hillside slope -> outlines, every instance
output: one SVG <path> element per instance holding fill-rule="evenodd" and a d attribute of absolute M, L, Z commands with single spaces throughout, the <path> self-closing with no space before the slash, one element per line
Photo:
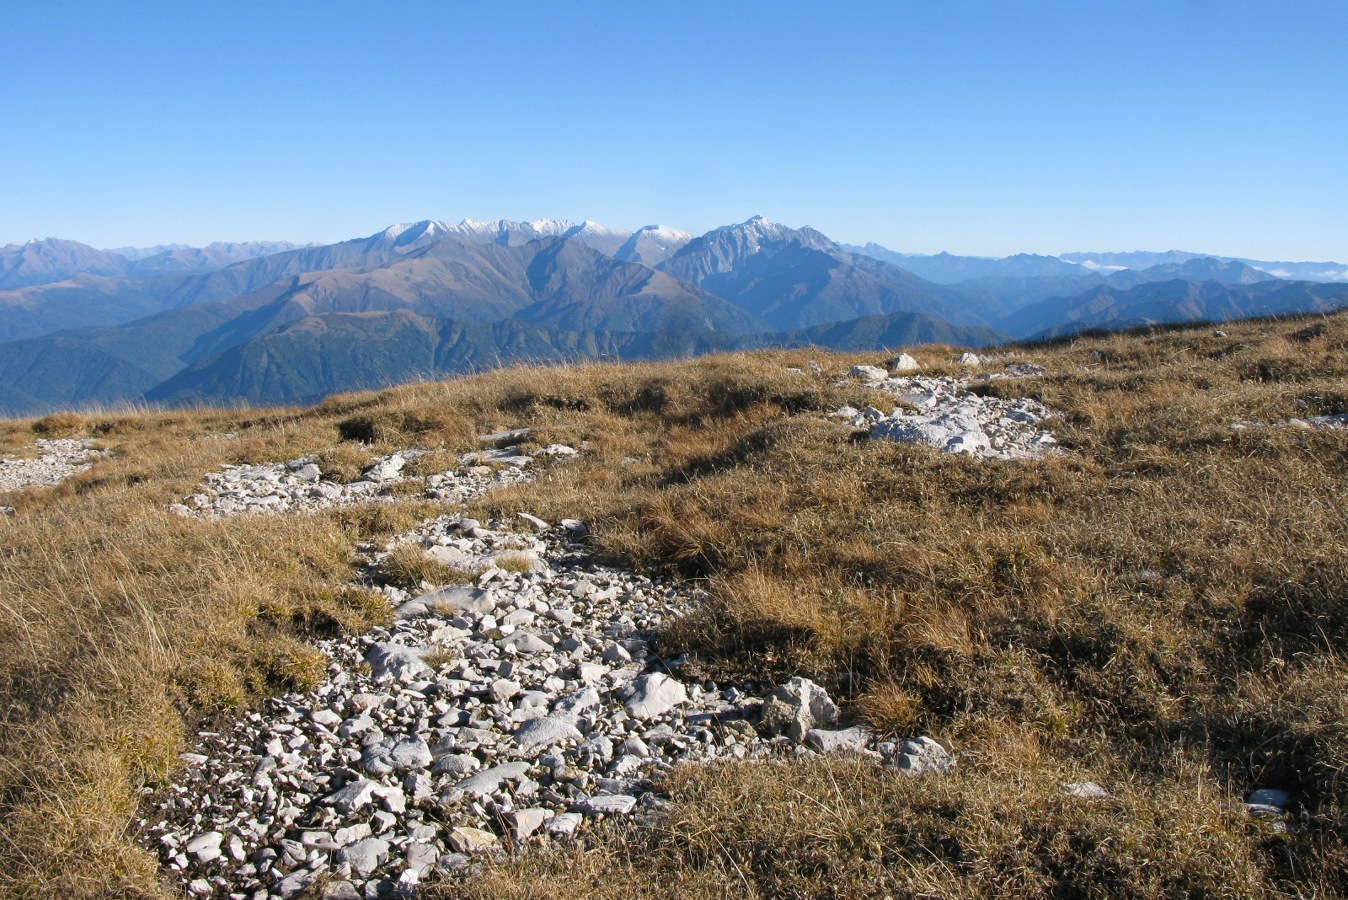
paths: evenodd
<path fill-rule="evenodd" d="M 256 405 L 312 403 L 334 393 L 479 371 L 514 364 L 578 363 L 595 360 L 642 360 L 696 356 L 714 352 L 775 347 L 813 347 L 843 350 L 883 350 L 929 342 L 980 347 L 1005 338 L 991 329 L 954 327 L 940 320 L 905 312 L 795 331 L 731 334 L 700 328 L 665 328 L 650 330 L 556 328 L 522 317 L 484 322 L 437 318 L 400 309 L 386 312 L 327 313 L 306 317 L 212 356 L 205 357 L 144 392 L 145 400 L 174 404 L 243 402 Z"/>
<path fill-rule="evenodd" d="M 989 354 L 978 381 L 944 348 L 913 348 L 923 379 L 876 391 L 848 372 L 883 356 L 780 351 L 658 362 L 511 369 L 332 398 L 316 408 L 103 412 L 0 423 L 0 447 L 31 454 L 36 437 L 94 438 L 110 453 L 62 485 L 1 495 L 0 611 L 0 895 L 176 897 L 174 857 L 154 835 L 204 829 L 247 789 L 258 806 L 238 837 L 287 849 L 322 822 L 390 823 L 383 833 L 430 847 L 423 897 L 799 896 L 1023 896 L 1341 897 L 1348 860 L 1347 718 L 1348 526 L 1338 500 L 1348 492 L 1348 312 L 1319 316 L 1098 336 Z M 1003 462 L 870 437 L 839 407 L 914 410 L 920 385 L 965 384 L 965 403 L 1026 398 L 1045 405 L 1059 453 Z M 735 754 L 768 739 L 754 699 L 793 678 L 810 678 L 840 705 L 839 725 L 872 728 L 887 760 L 901 741 L 927 736 L 955 765 L 915 777 L 851 753 Z M 207 491 L 230 496 L 227 465 L 250 464 L 260 492 L 300 478 L 300 459 L 312 459 L 343 504 L 288 512 L 259 494 L 258 511 L 221 519 L 170 506 Z M 412 762 L 430 792 L 403 791 L 409 772 L 378 770 L 380 739 L 348 734 L 358 759 L 321 755 L 338 730 L 376 727 L 392 739 L 442 730 L 444 767 Z M 425 680 L 377 680 L 360 647 L 434 631 L 475 651 L 425 656 Z M 436 474 L 462 485 L 514 469 L 501 461 L 478 467 L 479 435 L 512 430 L 536 477 L 507 479 L 465 508 L 430 484 Z M 459 623 L 391 624 L 392 599 L 472 579 Z M 607 711 L 601 742 L 535 721 L 538 697 L 587 697 L 585 677 Z M 551 541 L 546 574 L 521 552 L 487 575 L 446 567 L 450 547 L 485 544 Z M 193 870 L 275 884 L 315 864 L 277 852 L 267 874 L 232 856 L 224 825 L 221 857 L 192 861 Z M 686 697 L 651 719 L 620 686 L 645 664 Z M 501 817 L 454 787 L 508 753 L 525 757 L 494 789 Z M 327 814 L 323 798 L 361 778 L 402 801 Z M 669 771 L 638 791 L 657 800 L 624 814 L 622 774 L 657 756 Z M 576 812 L 577 844 L 545 828 L 516 837 L 538 807 Z M 450 844 L 516 848 L 444 874 L 433 866 Z M 285 724 L 244 744 L 231 764 L 247 777 L 211 779 L 227 736 Z M 307 796 L 292 816 L 263 819 L 259 768 L 284 797 Z M 408 450 L 398 482 L 362 478 L 374 458 Z M 402 871 L 392 843 L 351 849 L 349 857 Z M 545 652 L 501 652 L 519 630 L 557 639 Z M 366 314 L 416 324 L 414 313 L 338 314 L 293 327 L 314 332 Z M 529 755 L 515 744 L 544 725 L 562 735 L 550 750 Z M 328 881 L 360 879 L 320 854 Z M 580 620 L 602 629 L 562 650 Z M 397 698 L 344 700 L 355 686 Z M 472 820 L 477 831 L 449 835 L 444 824 Z M 328 777 L 292 783 L 267 769 Z M 278 733 L 276 768 L 258 761 Z"/>

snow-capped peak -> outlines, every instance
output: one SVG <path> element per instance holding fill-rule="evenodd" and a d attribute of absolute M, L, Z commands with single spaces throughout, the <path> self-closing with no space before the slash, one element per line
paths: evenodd
<path fill-rule="evenodd" d="M 775 223 L 760 215 L 756 215 L 738 225 L 730 225 L 715 229 L 706 236 L 723 235 L 738 241 L 747 241 L 750 248 L 756 250 L 760 242 L 766 240 L 776 240 L 785 237 L 792 230 Z"/>
<path fill-rule="evenodd" d="M 413 223 L 401 223 L 390 226 L 373 237 L 377 240 L 397 248 L 421 245 L 433 241 L 450 232 L 451 228 L 441 221 L 431 220 L 423 220 Z"/>
<path fill-rule="evenodd" d="M 604 235 L 622 235 L 626 236 L 628 232 L 610 228 L 599 223 L 589 220 L 584 220 L 577 229 L 577 234 Z"/>
<path fill-rule="evenodd" d="M 389 226 L 376 236 L 385 238 L 390 240 L 394 240 L 409 229 L 413 227 L 414 223 L 400 223 Z"/>
<path fill-rule="evenodd" d="M 499 229 L 499 222 L 478 221 L 468 218 L 464 218 L 455 230 L 461 233 L 484 234 L 495 234 Z"/>
<path fill-rule="evenodd" d="M 691 240 L 693 236 L 686 232 L 667 226 L 655 224 L 640 227 L 635 233 L 652 239 L 674 243 L 686 243 Z"/>
<path fill-rule="evenodd" d="M 560 235 L 576 227 L 574 223 L 564 219 L 537 219 L 524 223 L 520 223 L 521 230 L 528 230 L 538 234 L 547 236 Z"/>

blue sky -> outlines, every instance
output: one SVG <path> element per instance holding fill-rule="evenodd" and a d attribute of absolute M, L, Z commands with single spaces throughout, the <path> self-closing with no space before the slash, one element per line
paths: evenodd
<path fill-rule="evenodd" d="M 658 222 L 697 232 L 759 214 L 790 225 L 811 225 L 840 241 L 877 241 L 902 251 L 987 254 L 1176 248 L 1261 258 L 1348 260 L 1348 3 L 1167 1 L 1163 2 L 679 3 L 10 3 L 0 30 L 0 243 L 57 235 L 103 246 L 255 239 L 332 242 L 419 218 L 589 218 L 620 228 Z"/>

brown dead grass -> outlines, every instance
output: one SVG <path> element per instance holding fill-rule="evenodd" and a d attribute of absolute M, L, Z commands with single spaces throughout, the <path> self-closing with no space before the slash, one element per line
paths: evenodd
<path fill-rule="evenodd" d="M 451 567 L 429 556 L 419 543 L 400 543 L 390 551 L 380 568 L 378 577 L 384 582 L 416 593 L 423 584 L 438 586 L 467 583 L 476 577 L 476 573 Z"/>
<path fill-rule="evenodd" d="M 676 770 L 663 785 L 676 806 L 667 819 L 648 831 L 611 832 L 589 846 L 527 857 L 489 872 L 466 890 L 456 888 L 443 895 L 472 898 L 635 898 L 673 896 L 684 898 L 1027 897 L 1250 897 L 1263 889 L 1258 833 L 1193 776 L 1139 793 L 1123 783 L 1107 801 L 1084 801 L 1065 795 L 1060 779 L 1071 774 L 1048 764 L 1035 768 L 1042 781 L 1011 771 L 918 780 L 883 772 L 868 763 L 837 757 L 808 765 L 745 763 Z"/>
<path fill-rule="evenodd" d="M 592 523 L 595 551 L 615 561 L 703 580 L 711 601 L 664 631 L 662 653 L 691 653 L 695 669 L 726 684 L 814 676 L 856 716 L 902 736 L 922 731 L 950 741 L 962 756 L 956 777 L 915 782 L 843 761 L 678 771 L 664 784 L 675 812 L 655 831 L 603 830 L 576 851 L 501 863 L 456 896 L 966 896 L 1341 896 L 1348 879 L 1348 696 L 1342 648 L 1348 638 L 1348 434 L 1228 427 L 1239 419 L 1275 420 L 1348 411 L 1348 316 L 1224 327 L 1096 337 L 1015 351 L 1012 359 L 1046 364 L 1050 377 L 989 382 L 981 391 L 1039 398 L 1063 413 L 1055 428 L 1069 455 L 1034 463 L 975 462 L 917 448 L 861 441 L 819 413 L 883 399 L 831 384 L 845 366 L 877 359 L 785 352 L 656 364 L 517 370 L 335 398 L 310 411 L 152 413 L 92 418 L 83 426 L 119 454 L 57 490 L 10 496 L 19 514 L 0 521 L 0 818 L 0 895 L 156 892 L 152 862 L 127 836 L 137 785 L 165 777 L 182 745 L 185 719 L 306 683 L 316 675 L 305 639 L 367 624 L 380 610 L 370 598 L 341 592 L 356 539 L 384 539 L 436 513 L 436 505 L 413 499 L 311 516 L 186 523 L 162 511 L 220 463 L 286 459 L 322 451 L 372 455 L 413 445 L 453 455 L 476 446 L 476 433 L 531 425 L 531 444 L 588 442 L 589 452 L 480 504 L 478 515 L 576 516 Z M 1293 834 L 1277 837 L 1226 806 L 1262 785 L 1294 791 Z M 1061 782 L 1100 781 L 1114 797 L 1092 804 L 1063 796 Z M 30 422 L 0 425 L 5 447 L 32 433 Z M 929 368 L 948 362 L 949 350 L 918 350 Z M 825 364 L 823 374 L 789 373 L 812 356 Z"/>
<path fill-rule="evenodd" d="M 343 442 L 325 449 L 318 454 L 317 465 L 325 478 L 343 484 L 350 484 L 360 480 L 363 473 L 373 463 L 374 455 L 364 447 L 347 442 Z"/>
<path fill-rule="evenodd" d="M 737 782 L 752 820 L 731 818 L 717 801 L 681 808 L 737 865 L 730 881 L 718 862 L 664 848 L 662 879 L 681 877 L 690 866 L 709 881 L 690 896 L 730 889 L 766 896 L 941 895 L 1339 895 L 1348 879 L 1348 830 L 1344 826 L 1348 726 L 1340 716 L 1348 610 L 1348 434 L 1294 429 L 1230 429 L 1231 422 L 1341 412 L 1348 369 L 1348 317 L 1315 321 L 1229 326 L 1227 339 L 1198 328 L 1086 339 L 1027 351 L 1051 376 L 988 383 L 986 393 L 1037 397 L 1064 414 L 1055 428 L 1071 455 L 1032 463 L 972 462 L 917 448 L 853 441 L 846 429 L 802 415 L 768 394 L 691 422 L 662 414 L 648 467 L 623 475 L 577 470 L 558 495 L 588 505 L 600 546 L 616 557 L 706 580 L 713 602 L 665 630 L 663 653 L 690 652 L 709 678 L 765 681 L 808 673 L 884 730 L 947 737 L 964 755 L 966 797 L 1014 817 L 1023 801 L 1012 786 L 1055 784 L 1054 765 L 1071 764 L 1086 778 L 1127 784 L 1132 812 L 1121 822 L 1112 806 L 1079 813 L 1109 839 L 1067 850 L 1061 871 L 1127 873 L 1094 887 L 1053 878 L 1013 878 L 1032 863 L 978 842 L 964 811 L 952 816 L 972 831 L 907 846 L 860 882 L 775 878 L 782 861 L 753 869 L 780 775 L 748 769 Z M 1202 771 L 1209 812 L 1257 787 L 1287 787 L 1297 799 L 1295 832 L 1283 839 L 1233 828 L 1220 855 L 1173 831 Z M 1034 741 L 1013 783 L 994 769 L 1012 733 Z M 646 836 L 613 838 L 601 852 L 641 861 L 652 852 Z M 526 862 L 490 882 L 493 891 L 531 871 Z M 966 867 L 945 866 L 949 840 L 958 840 Z M 546 502 L 542 493 L 525 488 L 518 501 Z M 589 877 L 583 864 L 554 884 Z M 1036 858 L 1049 851 L 1024 835 Z"/>

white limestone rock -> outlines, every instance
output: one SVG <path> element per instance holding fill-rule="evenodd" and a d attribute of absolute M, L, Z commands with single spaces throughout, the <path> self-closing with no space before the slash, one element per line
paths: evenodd
<path fill-rule="evenodd" d="M 931 774 L 944 774 L 955 767 L 956 761 L 946 747 L 930 737 L 923 736 L 904 741 L 898 746 L 895 767 L 904 774 L 911 776 Z"/>
<path fill-rule="evenodd" d="M 805 737 L 805 744 L 818 752 L 825 753 L 846 751 L 853 752 L 864 752 L 876 736 L 869 727 L 859 725 L 843 730 L 829 730 L 816 728 L 809 730 Z"/>
<path fill-rule="evenodd" d="M 890 361 L 888 374 L 900 374 L 918 371 L 922 368 L 917 360 L 908 353 L 904 352 L 899 354 Z"/>
<path fill-rule="evenodd" d="M 343 849 L 341 853 L 344 859 L 350 866 L 352 873 L 362 879 L 371 877 L 389 857 L 390 845 L 388 841 L 379 838 L 371 837 L 357 842 Z"/>
<path fill-rule="evenodd" d="M 575 807 L 582 813 L 588 815 L 624 815 L 629 813 L 635 808 L 637 801 L 635 797 L 630 795 L 619 795 L 601 794 L 578 801 Z"/>
<path fill-rule="evenodd" d="M 522 761 L 514 761 L 495 766 L 478 773 L 454 785 L 450 790 L 467 794 L 489 794 L 497 790 L 506 780 L 519 780 L 528 773 L 529 764 Z"/>
<path fill-rule="evenodd" d="M 403 682 L 408 682 L 424 677 L 433 676 L 434 672 L 424 661 L 417 650 L 403 645 L 390 643 L 375 643 L 366 651 L 365 658 L 377 678 L 388 676 Z"/>
<path fill-rule="evenodd" d="M 858 365 L 851 368 L 848 373 L 850 378 L 859 379 L 871 382 L 884 382 L 888 376 L 886 370 L 879 367 L 866 365 Z"/>
<path fill-rule="evenodd" d="M 625 705 L 628 714 L 638 719 L 652 719 L 664 714 L 675 707 L 689 702 L 687 690 L 683 684 L 663 673 L 656 672 L 641 676 L 635 683 L 635 692 Z"/>
<path fill-rule="evenodd" d="M 824 689 L 809 679 L 797 676 L 773 691 L 764 702 L 761 712 L 761 727 L 768 733 L 785 735 L 798 742 L 803 741 L 810 730 L 835 723 L 840 713 Z"/>
<path fill-rule="evenodd" d="M 524 752 L 563 743 L 579 741 L 583 737 L 573 725 L 561 719 L 545 716 L 541 716 L 527 721 L 514 732 L 514 744 Z"/>
<path fill-rule="evenodd" d="M 449 834 L 449 845 L 458 852 L 468 854 L 488 852 L 497 848 L 499 844 L 499 840 L 496 835 L 482 829 L 473 827 L 456 827 Z"/>

